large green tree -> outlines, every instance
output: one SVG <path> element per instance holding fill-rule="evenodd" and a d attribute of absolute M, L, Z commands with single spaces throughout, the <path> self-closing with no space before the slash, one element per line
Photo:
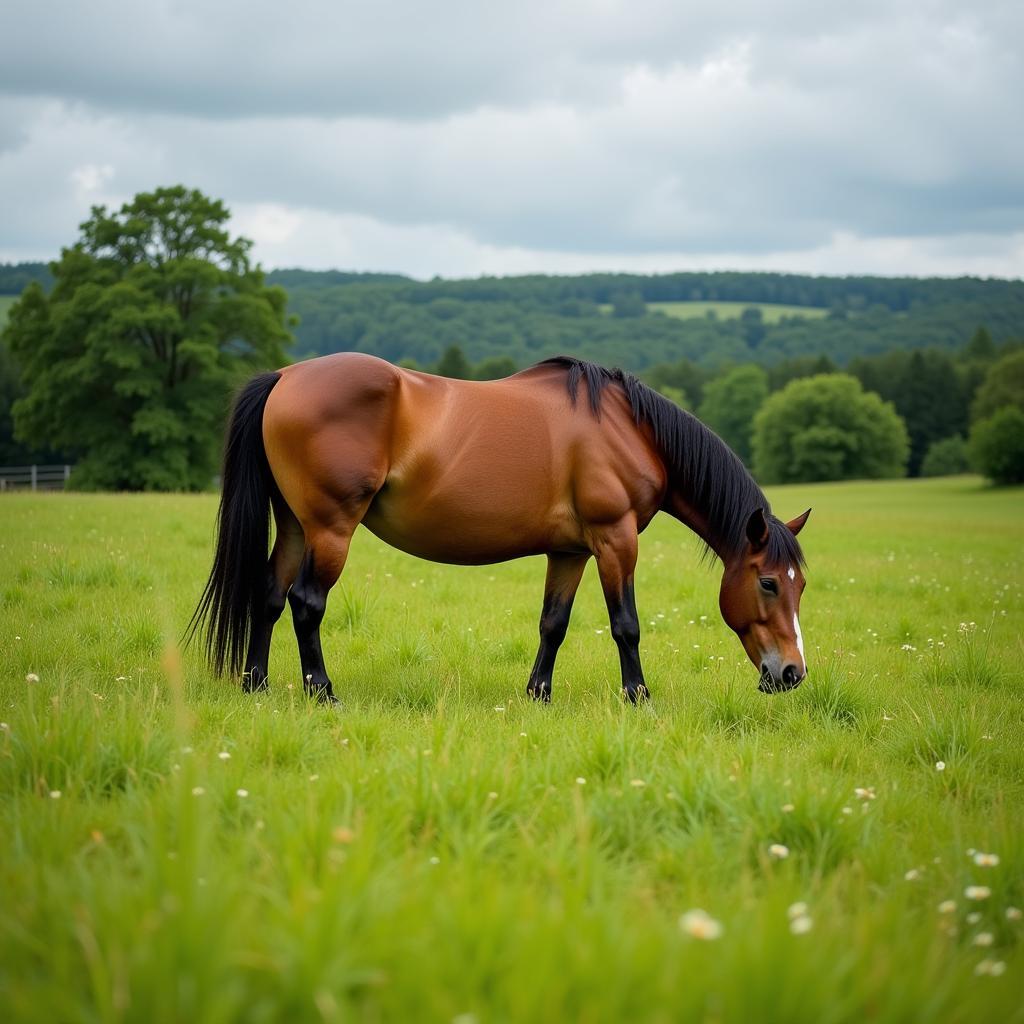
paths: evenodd
<path fill-rule="evenodd" d="M 115 212 L 95 206 L 78 239 L 50 268 L 55 282 L 49 295 L 37 284 L 30 284 L 12 309 L 4 337 L 20 367 L 27 394 L 14 404 L 17 436 L 34 445 L 57 447 L 78 457 L 74 480 L 81 487 L 104 489 L 196 490 L 208 485 L 216 469 L 221 427 L 232 387 L 254 371 L 282 365 L 291 336 L 286 326 L 285 291 L 265 285 L 263 272 L 250 261 L 251 242 L 228 234 L 229 212 L 221 202 L 180 186 L 140 194 Z"/>
<path fill-rule="evenodd" d="M 905 425 L 890 403 L 884 401 L 876 394 L 864 391 L 856 378 L 842 374 L 826 374 L 795 380 L 768 398 L 755 418 L 753 444 L 755 471 L 764 482 L 790 482 L 897 477 L 903 475 L 909 452 L 909 442 Z"/>
<path fill-rule="evenodd" d="M 751 442 L 754 416 L 768 396 L 769 390 L 767 373 L 758 366 L 747 364 L 734 368 L 705 385 L 703 400 L 698 411 L 698 416 L 721 436 L 746 463 L 750 466 L 752 453 Z"/>
<path fill-rule="evenodd" d="M 992 364 L 976 394 L 971 408 L 972 419 L 978 420 L 990 417 L 999 410 L 1008 406 L 1024 410 L 1024 348 L 1007 354 Z"/>

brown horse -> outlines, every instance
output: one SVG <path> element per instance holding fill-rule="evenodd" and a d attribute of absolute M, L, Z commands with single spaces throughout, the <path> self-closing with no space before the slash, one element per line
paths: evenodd
<path fill-rule="evenodd" d="M 239 393 L 228 429 L 215 561 L 189 632 L 205 625 L 208 656 L 216 672 L 240 672 L 247 692 L 267 687 L 271 632 L 287 601 L 291 605 L 306 690 L 324 700 L 335 700 L 318 635 L 328 594 L 344 568 L 352 535 L 360 523 L 390 545 L 422 558 L 448 563 L 485 564 L 543 552 L 548 557 L 539 649 L 526 689 L 532 697 L 549 701 L 555 656 L 567 629 L 572 603 L 587 562 L 595 557 L 620 658 L 623 693 L 631 702 L 648 695 L 639 657 L 640 632 L 633 587 L 639 535 L 659 510 L 669 513 L 693 530 L 725 565 L 719 602 L 724 621 L 737 633 L 767 692 L 793 688 L 806 674 L 798 614 L 804 582 L 802 553 L 796 538 L 810 511 L 787 524 L 771 516 L 766 498 L 738 458 L 713 431 L 629 374 L 558 356 L 498 382 L 467 382 L 406 370 L 365 354 L 339 354 L 299 363 L 255 378 Z M 270 507 L 276 522 L 276 537 L 267 562 Z M 576 401 L 584 386 L 587 408 Z"/>

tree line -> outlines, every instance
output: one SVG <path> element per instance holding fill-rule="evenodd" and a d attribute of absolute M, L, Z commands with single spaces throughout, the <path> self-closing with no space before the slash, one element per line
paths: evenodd
<path fill-rule="evenodd" d="M 1024 320 L 1024 282 L 956 279 L 819 278 L 778 274 L 715 274 L 539 276 L 420 282 L 369 275 L 338 276 L 336 272 L 273 271 L 267 279 L 289 289 L 289 310 L 297 316 L 296 351 L 301 356 L 344 350 L 364 351 L 396 362 L 411 358 L 421 365 L 434 365 L 450 345 L 458 345 L 473 363 L 503 355 L 522 367 L 555 352 L 571 352 L 583 358 L 636 371 L 684 357 L 709 368 L 749 361 L 768 367 L 781 360 L 825 354 L 840 367 L 861 356 L 918 348 L 957 350 L 979 324 L 985 324 L 998 343 L 1020 334 Z M 801 305 L 818 316 L 790 315 L 769 323 L 755 304 L 732 318 L 710 315 L 685 319 L 667 315 L 652 303 L 694 300 Z"/>
<path fill-rule="evenodd" d="M 197 489 L 208 485 L 216 470 L 220 434 L 231 388 L 251 373 L 283 364 L 289 357 L 355 349 L 452 377 L 495 379 L 561 351 L 630 370 L 716 428 L 765 482 L 955 472 L 974 464 L 996 480 L 1022 479 L 1024 442 L 1024 282 L 724 273 L 701 274 L 544 276 L 420 282 L 399 275 L 283 270 L 265 274 L 251 260 L 251 242 L 228 234 L 226 207 L 194 190 L 178 186 L 141 194 L 117 211 L 95 207 L 76 241 L 52 264 L 0 265 L 0 295 L 18 291 L 0 346 L 0 462 L 56 457 L 77 463 L 76 485 L 103 488 Z M 790 315 L 770 324 L 755 304 L 733 319 L 709 315 L 687 320 L 666 315 L 651 303 L 692 300 L 779 303 L 829 309 L 826 316 Z"/>

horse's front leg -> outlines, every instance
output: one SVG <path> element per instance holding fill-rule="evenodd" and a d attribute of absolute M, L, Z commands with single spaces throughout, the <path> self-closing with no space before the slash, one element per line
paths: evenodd
<path fill-rule="evenodd" d="M 595 539 L 595 552 L 599 573 L 609 615 L 611 632 L 619 651 L 623 695 L 633 704 L 650 696 L 643 674 L 639 652 L 640 628 L 634 593 L 634 577 L 638 542 L 635 523 L 631 520 L 621 522 Z"/>
<path fill-rule="evenodd" d="M 552 554 L 548 555 L 548 563 L 544 599 L 540 621 L 540 645 L 527 687 L 527 695 L 544 702 L 550 702 L 553 671 L 558 650 L 564 639 L 570 618 L 573 601 L 590 554 Z"/>

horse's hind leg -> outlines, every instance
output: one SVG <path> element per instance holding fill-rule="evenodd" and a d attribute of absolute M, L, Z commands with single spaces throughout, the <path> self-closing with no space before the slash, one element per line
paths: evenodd
<path fill-rule="evenodd" d="M 308 694 L 324 702 L 336 703 L 336 698 L 325 666 L 320 637 L 320 627 L 326 611 L 327 595 L 341 574 L 347 558 L 351 536 L 356 524 L 349 527 L 322 530 L 307 538 L 307 545 L 298 575 L 288 594 L 299 651 L 304 686 Z"/>
<path fill-rule="evenodd" d="M 267 564 L 265 597 L 262 607 L 253 618 L 243 680 L 243 691 L 252 692 L 267 689 L 269 675 L 269 655 L 273 628 L 285 608 L 287 594 L 301 567 L 305 544 L 302 529 L 296 518 L 280 496 L 275 495 L 272 500 L 277 529 L 274 545 Z"/>
<path fill-rule="evenodd" d="M 550 702 L 553 670 L 558 650 L 566 634 L 574 598 L 587 562 L 590 556 L 589 553 L 581 555 L 549 554 L 544 599 L 540 622 L 540 645 L 527 687 L 527 695 L 544 702 Z"/>

